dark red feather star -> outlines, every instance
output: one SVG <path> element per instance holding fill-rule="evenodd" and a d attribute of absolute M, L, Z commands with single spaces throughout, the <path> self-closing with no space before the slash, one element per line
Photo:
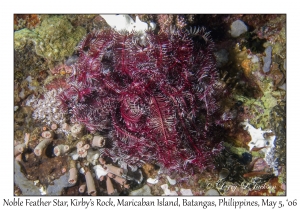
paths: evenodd
<path fill-rule="evenodd" d="M 68 107 L 71 116 L 75 121 L 85 124 L 88 130 L 94 131 L 111 132 L 112 147 L 105 150 L 107 155 L 119 158 L 131 165 L 139 165 L 143 162 L 155 162 L 167 168 L 169 172 L 178 171 L 188 174 L 203 170 L 214 165 L 212 159 L 222 148 L 222 137 L 215 134 L 214 130 L 218 129 L 221 113 L 218 112 L 219 104 L 219 97 L 223 90 L 218 85 L 218 77 L 215 59 L 213 54 L 214 44 L 209 35 L 204 29 L 190 31 L 170 29 L 169 31 L 157 34 L 152 31 L 147 31 L 143 41 L 136 32 L 129 33 L 125 32 L 120 33 L 113 30 L 107 30 L 99 32 L 92 32 L 78 45 L 79 59 L 72 67 L 74 71 L 67 82 L 72 86 L 64 91 L 60 97 L 64 105 Z"/>

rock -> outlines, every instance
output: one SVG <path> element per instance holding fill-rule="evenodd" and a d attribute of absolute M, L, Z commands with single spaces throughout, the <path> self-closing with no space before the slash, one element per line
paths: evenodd
<path fill-rule="evenodd" d="M 205 194 L 205 196 L 219 196 L 219 192 L 218 191 L 214 189 L 212 189 L 208 190 Z"/>
<path fill-rule="evenodd" d="M 162 195 L 178 195 L 176 191 L 172 191 L 169 189 L 168 188 L 168 184 L 163 184 L 165 185 L 161 185 L 162 190 L 163 188 L 164 194 Z"/>
<path fill-rule="evenodd" d="M 150 178 L 149 179 L 148 177 L 147 182 L 151 184 L 155 184 L 158 183 L 158 179 L 154 178 L 156 179 Z"/>
<path fill-rule="evenodd" d="M 180 191 L 182 195 L 193 195 L 192 191 L 190 190 L 192 189 L 187 189 L 181 188 Z"/>
<path fill-rule="evenodd" d="M 284 84 L 278 87 L 279 88 L 283 90 L 286 90 L 286 83 L 284 83 Z"/>
<path fill-rule="evenodd" d="M 228 61 L 228 56 L 229 54 L 227 50 L 226 49 L 222 49 L 214 53 L 216 57 L 217 63 L 217 67 L 221 67 L 227 63 Z"/>
<path fill-rule="evenodd" d="M 39 195 L 41 194 L 38 187 L 34 185 L 33 181 L 29 181 L 24 175 L 21 171 L 21 168 L 18 162 L 16 161 L 15 160 L 14 167 L 14 181 L 17 186 L 21 189 L 22 193 L 22 195 L 28 195 L 30 196 L 35 195 Z"/>
<path fill-rule="evenodd" d="M 168 176 L 166 176 L 168 180 L 171 185 L 175 185 L 176 184 L 176 180 L 174 179 L 172 179 Z"/>
<path fill-rule="evenodd" d="M 131 192 L 129 195 L 132 196 L 152 196 L 150 187 L 147 185 L 145 185 L 141 188 Z"/>
<path fill-rule="evenodd" d="M 241 34 L 245 33 L 248 29 L 244 22 L 240 20 L 238 20 L 234 21 L 231 25 L 231 30 L 230 32 L 232 37 L 236 37 L 235 38 L 240 36 Z"/>
<path fill-rule="evenodd" d="M 268 164 L 266 162 L 263 158 L 259 158 L 255 160 L 252 171 L 262 171 L 266 168 L 268 168 Z"/>
<path fill-rule="evenodd" d="M 220 171 L 219 175 L 219 179 L 225 179 L 229 174 L 229 170 L 225 168 L 224 168 Z"/>
<path fill-rule="evenodd" d="M 70 187 L 73 185 L 68 182 L 68 175 L 67 173 L 65 174 L 58 179 L 54 180 L 54 185 L 49 185 L 47 189 L 47 195 L 55 196 L 57 195 L 61 195 L 64 188 L 69 187 Z"/>

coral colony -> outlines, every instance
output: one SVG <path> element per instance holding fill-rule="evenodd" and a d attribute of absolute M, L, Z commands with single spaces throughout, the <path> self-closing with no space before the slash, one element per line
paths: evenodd
<path fill-rule="evenodd" d="M 214 44 L 209 35 L 203 28 L 189 31 L 172 29 L 155 35 L 152 31 L 147 31 L 144 40 L 140 39 L 137 33 L 119 32 L 114 30 L 94 31 L 87 35 L 78 46 L 79 56 L 78 61 L 72 66 L 73 72 L 68 81 L 71 87 L 64 90 L 60 95 L 62 108 L 69 111 L 74 121 L 84 124 L 90 132 L 101 131 L 111 137 L 111 147 L 106 149 L 106 154 L 113 158 L 118 158 L 130 165 L 140 165 L 145 162 L 159 163 L 171 172 L 179 170 L 187 174 L 192 174 L 197 170 L 201 170 L 212 166 L 212 157 L 219 153 L 222 148 L 221 138 L 214 138 L 216 128 L 222 120 L 218 116 L 219 105 L 217 99 L 220 94 L 224 94 L 222 87 L 217 81 L 216 63 L 213 54 Z"/>

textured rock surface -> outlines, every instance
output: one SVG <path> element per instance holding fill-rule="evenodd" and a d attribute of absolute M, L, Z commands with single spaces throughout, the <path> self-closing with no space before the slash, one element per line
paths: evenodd
<path fill-rule="evenodd" d="M 34 185 L 33 181 L 28 180 L 21 171 L 21 168 L 18 162 L 16 160 L 14 163 L 14 181 L 17 186 L 21 189 L 22 193 L 22 195 L 40 195 L 40 192 L 38 187 Z"/>
<path fill-rule="evenodd" d="M 148 185 L 144 185 L 143 187 L 137 190 L 132 191 L 130 194 L 130 195 L 135 196 L 151 196 L 152 194 L 151 195 L 151 190 L 149 186 Z"/>

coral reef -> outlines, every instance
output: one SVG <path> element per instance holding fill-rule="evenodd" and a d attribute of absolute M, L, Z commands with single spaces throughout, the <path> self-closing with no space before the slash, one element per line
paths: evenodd
<path fill-rule="evenodd" d="M 14 117 L 15 195 L 195 195 L 285 195 L 286 183 L 286 15 L 271 15 L 231 14 L 219 15 L 144 14 L 117 15 L 110 18 L 126 17 L 131 25 L 129 31 L 116 31 L 111 28 L 115 25 L 102 15 L 44 15 L 16 14 L 14 18 Z M 237 22 L 242 26 L 236 35 L 231 35 L 235 30 L 230 28 Z M 136 31 L 140 26 L 147 31 Z"/>

